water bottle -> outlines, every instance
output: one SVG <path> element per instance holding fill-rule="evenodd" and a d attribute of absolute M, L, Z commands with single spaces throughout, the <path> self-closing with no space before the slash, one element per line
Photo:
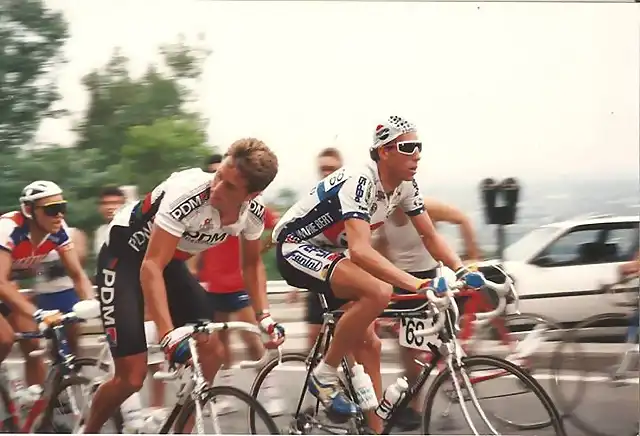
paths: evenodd
<path fill-rule="evenodd" d="M 392 411 L 404 394 L 404 393 L 408 388 L 408 383 L 405 377 L 401 378 L 398 378 L 395 383 L 387 388 L 384 393 L 383 398 L 375 412 L 378 416 L 384 420 L 388 419 Z"/>
<path fill-rule="evenodd" d="M 34 384 L 25 389 L 24 388 L 24 393 L 22 399 L 22 404 L 21 404 L 23 408 L 31 408 L 35 402 L 42 396 L 43 388 L 39 385 Z"/>
<path fill-rule="evenodd" d="M 129 397 L 121 406 L 121 411 L 124 423 L 123 433 L 140 433 L 145 424 L 145 420 L 142 416 L 142 407 L 140 398 L 140 394 L 136 392 Z"/>
<path fill-rule="evenodd" d="M 365 411 L 372 410 L 378 406 L 378 401 L 370 377 L 364 370 L 363 366 L 360 364 L 356 364 L 352 369 L 353 376 L 352 381 L 360 407 Z"/>

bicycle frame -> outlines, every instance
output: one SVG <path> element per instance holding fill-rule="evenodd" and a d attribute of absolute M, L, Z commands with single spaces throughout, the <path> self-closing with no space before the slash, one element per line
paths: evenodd
<path fill-rule="evenodd" d="M 6 406 L 10 416 L 13 428 L 11 429 L 21 433 L 32 433 L 38 426 L 46 415 L 52 413 L 52 397 L 57 391 L 64 378 L 73 376 L 75 368 L 75 356 L 71 353 L 65 331 L 65 323 L 52 328 L 49 335 L 38 332 L 22 332 L 15 335 L 17 341 L 44 338 L 51 341 L 50 346 L 52 361 L 45 380 L 42 394 L 35 402 L 25 417 L 24 421 L 21 425 L 18 409 L 13 399 L 8 399 Z M 78 319 L 71 318 L 65 321 L 66 324 L 78 322 Z M 3 386 L 7 387 L 7 380 L 3 377 L 0 381 Z M 33 355 L 43 354 L 46 350 L 36 350 Z"/>
<path fill-rule="evenodd" d="M 445 317 L 445 328 L 437 333 L 438 338 L 442 343 L 440 348 L 432 343 L 428 343 L 432 358 L 427 362 L 417 362 L 423 367 L 414 384 L 410 385 L 404 396 L 394 408 L 390 416 L 385 423 L 382 434 L 389 434 L 397 420 L 397 412 L 407 407 L 410 402 L 421 390 L 434 369 L 442 363 L 453 372 L 463 366 L 461 360 L 464 355 L 464 351 L 457 342 L 455 333 L 460 330 L 457 324 L 458 318 L 457 306 L 453 305 L 449 309 L 436 315 Z M 306 393 L 306 388 L 314 365 L 321 357 L 319 350 L 324 345 L 322 354 L 326 354 L 338 320 L 344 312 L 343 310 L 328 311 L 326 300 L 322 294 L 318 294 L 321 304 L 325 310 L 323 323 L 315 343 L 307 359 L 308 369 L 294 418 L 298 420 Z M 408 295 L 395 295 L 391 300 L 425 300 L 424 304 L 414 309 L 385 309 L 378 318 L 395 318 L 412 317 L 429 319 L 429 303 L 424 295 L 412 294 Z M 347 393 L 352 399 L 356 400 L 356 392 L 352 382 L 349 363 L 346 357 L 341 360 L 341 365 L 344 374 Z M 468 389 L 472 403 L 488 427 L 494 434 L 498 434 L 490 423 L 480 407 L 478 400 L 472 389 Z M 499 377 L 505 373 L 497 370 L 494 374 L 470 378 L 465 376 L 463 381 L 469 385 Z M 356 426 L 360 432 L 366 429 L 366 421 L 362 412 L 358 412 L 355 417 Z M 461 402 L 463 413 L 474 433 L 478 434 L 470 419 L 465 403 Z M 460 383 L 457 377 L 452 377 L 456 393 L 460 399 L 462 395 Z M 322 424 L 320 428 L 344 432 L 344 428 Z M 320 401 L 316 400 L 315 414 L 318 414 Z"/>
<path fill-rule="evenodd" d="M 187 402 L 190 398 L 194 403 L 196 412 L 195 417 L 195 424 L 199 434 L 205 434 L 202 416 L 202 406 L 201 402 L 206 392 L 212 385 L 213 381 L 209 382 L 204 377 L 200 363 L 196 340 L 192 336 L 189 340 L 189 346 L 192 358 L 190 364 L 182 366 L 177 370 L 165 372 L 160 371 L 154 374 L 154 378 L 161 380 L 174 380 L 182 377 L 185 371 L 189 371 L 189 378 L 181 384 L 177 396 L 177 401 L 157 433 L 167 434 L 172 428 Z M 257 326 L 242 322 L 228 322 L 224 323 L 213 323 L 224 327 L 220 329 L 230 329 L 237 328 L 255 333 L 259 331 Z M 266 349 L 263 358 L 258 361 L 241 362 L 233 366 L 243 368 L 255 367 L 265 364 L 269 359 L 269 354 Z M 194 335 L 201 334 L 210 334 L 214 331 L 208 331 L 208 322 L 202 322 L 194 325 Z M 214 424 L 216 433 L 220 434 L 220 430 L 217 426 L 217 414 L 214 404 L 210 402 L 210 409 Z"/>

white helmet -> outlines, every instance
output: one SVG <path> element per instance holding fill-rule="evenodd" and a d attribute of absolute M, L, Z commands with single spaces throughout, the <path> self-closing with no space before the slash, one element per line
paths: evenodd
<path fill-rule="evenodd" d="M 31 215 L 26 211 L 25 206 L 27 203 L 31 203 L 39 199 L 61 194 L 62 194 L 62 190 L 56 183 L 49 181 L 44 181 L 40 180 L 31 183 L 24 188 L 19 199 L 22 213 L 27 217 L 31 219 Z"/>

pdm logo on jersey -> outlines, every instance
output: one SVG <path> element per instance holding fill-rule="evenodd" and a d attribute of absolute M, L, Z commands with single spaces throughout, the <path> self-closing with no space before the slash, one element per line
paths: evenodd
<path fill-rule="evenodd" d="M 265 208 L 265 206 L 261 204 L 254 200 L 252 200 L 249 205 L 249 209 L 251 213 L 252 213 L 261 220 L 264 220 Z"/>
<path fill-rule="evenodd" d="M 209 200 L 210 196 L 210 189 L 208 186 L 206 189 L 196 194 L 191 197 L 186 199 L 173 209 L 170 213 L 173 218 L 179 221 L 183 219 L 190 214 L 196 209 L 201 206 Z"/>

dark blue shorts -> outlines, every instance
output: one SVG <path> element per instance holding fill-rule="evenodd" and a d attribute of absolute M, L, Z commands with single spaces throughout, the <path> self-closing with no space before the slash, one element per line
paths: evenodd
<path fill-rule="evenodd" d="M 36 295 L 35 302 L 38 308 L 45 310 L 58 310 L 64 313 L 70 312 L 73 310 L 73 306 L 80 301 L 80 299 L 74 289 L 72 288 L 60 292 L 41 294 Z"/>
<path fill-rule="evenodd" d="M 73 288 L 59 292 L 43 294 L 37 294 L 35 297 L 35 304 L 39 309 L 48 310 L 58 310 L 64 313 L 70 312 L 73 310 L 73 306 L 80 301 L 79 297 Z M 0 303 L 0 314 L 5 317 L 11 314 L 11 309 L 4 303 Z"/>
<path fill-rule="evenodd" d="M 236 292 L 226 293 L 217 293 L 207 292 L 208 299 L 209 299 L 212 311 L 216 312 L 231 313 L 236 312 L 249 306 L 250 302 L 248 294 L 244 289 Z"/>

